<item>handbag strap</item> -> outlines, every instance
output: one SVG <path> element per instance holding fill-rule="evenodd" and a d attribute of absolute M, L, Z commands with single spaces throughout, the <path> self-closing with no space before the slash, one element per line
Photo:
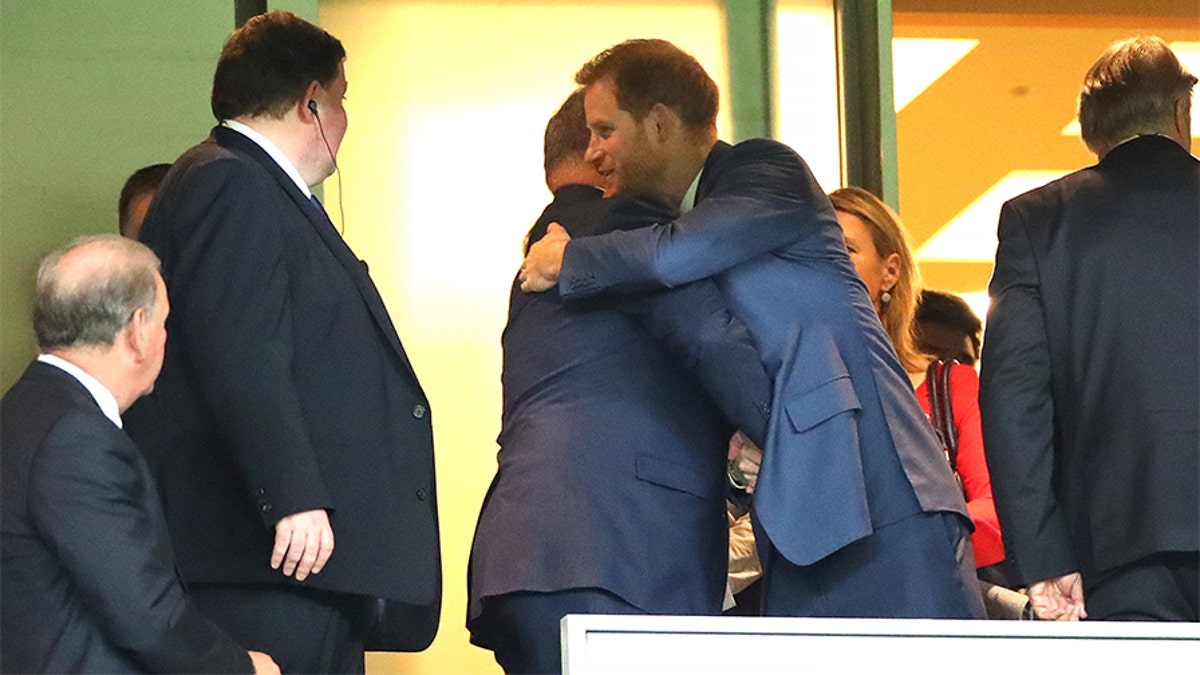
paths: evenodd
<path fill-rule="evenodd" d="M 931 421 L 941 442 L 948 462 L 954 472 L 958 474 L 957 461 L 958 445 L 957 432 L 954 422 L 950 384 L 950 374 L 955 360 L 936 359 L 930 363 L 926 375 L 927 388 L 930 401 Z"/>

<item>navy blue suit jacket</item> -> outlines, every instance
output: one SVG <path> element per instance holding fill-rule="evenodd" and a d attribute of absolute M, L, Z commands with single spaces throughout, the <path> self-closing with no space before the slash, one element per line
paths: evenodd
<path fill-rule="evenodd" d="M 758 384 L 739 384 L 751 379 L 758 358 L 745 328 L 730 317 L 716 288 L 691 287 L 666 303 L 650 296 L 608 307 L 568 308 L 554 292 L 527 295 L 514 280 L 508 323 L 502 338 L 504 402 L 498 471 L 482 507 L 471 555 L 468 624 L 477 643 L 489 646 L 484 616 L 487 597 L 520 591 L 550 591 L 580 588 L 601 588 L 650 613 L 713 614 L 720 612 L 727 562 L 724 455 L 730 429 L 686 369 L 745 403 L 733 407 L 762 427 L 765 418 L 744 391 L 760 387 L 763 398 L 769 396 L 769 381 L 758 367 Z M 539 238 L 551 220 L 561 222 L 575 237 L 592 234 L 612 204 L 591 187 L 569 186 L 560 189 L 531 232 L 531 239 Z M 680 350 L 673 361 L 649 332 Z"/>
<path fill-rule="evenodd" d="M 269 566 L 275 523 L 287 515 L 318 508 L 328 509 L 337 545 L 325 569 L 302 582 L 307 587 L 399 600 L 428 610 L 422 625 L 413 627 L 414 649 L 429 643 L 436 629 L 441 583 L 430 407 L 365 265 L 353 253 L 327 218 L 260 147 L 237 131 L 218 126 L 208 140 L 183 154 L 165 176 L 140 236 L 161 258 L 171 306 L 165 362 L 154 392 L 137 403 L 126 417 L 130 432 L 159 470 L 166 514 L 184 578 L 190 582 L 296 584 Z"/>
<path fill-rule="evenodd" d="M 678 285 L 713 276 L 735 314 L 749 327 L 768 373 L 774 378 L 772 411 L 754 503 L 759 520 L 770 541 L 791 563 L 809 565 L 884 526 L 921 511 L 952 511 L 967 519 L 965 505 L 938 443 L 847 254 L 833 209 L 803 161 L 787 145 L 757 138 L 734 146 L 719 142 L 712 150 L 701 173 L 695 208 L 672 222 L 569 242 L 565 250 L 559 289 L 564 300 L 587 298 L 606 292 Z"/>
<path fill-rule="evenodd" d="M 0 670 L 7 673 L 52 672 L 254 672 L 247 652 L 200 614 L 187 599 L 176 573 L 166 525 L 148 464 L 129 438 L 105 416 L 87 389 L 71 375 L 54 366 L 35 361 L 3 398 L 0 408 L 0 474 L 3 480 L 0 543 L 0 584 L 3 649 L 0 653 Z"/>
<path fill-rule="evenodd" d="M 1147 136 L 1116 146 L 1099 163 L 1009 201 L 1001 210 L 996 267 L 988 290 L 992 299 L 983 354 L 980 400 L 989 467 L 1008 560 L 1024 584 L 1080 571 L 1086 587 L 1101 572 L 1162 551 L 1196 551 L 1200 546 L 1200 307 L 1200 162 L 1168 138 Z"/>

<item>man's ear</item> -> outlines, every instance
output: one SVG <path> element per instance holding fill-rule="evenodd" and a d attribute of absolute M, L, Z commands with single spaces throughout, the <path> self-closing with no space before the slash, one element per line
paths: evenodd
<path fill-rule="evenodd" d="M 148 355 L 150 340 L 150 321 L 145 308 L 139 308 L 134 311 L 129 320 L 117 337 L 118 340 L 124 340 L 130 351 L 140 362 Z"/>
<path fill-rule="evenodd" d="M 1177 136 L 1184 145 L 1190 149 L 1191 134 L 1191 100 L 1185 96 L 1176 101 L 1174 120 Z"/>
<path fill-rule="evenodd" d="M 661 103 L 655 103 L 647 114 L 648 130 L 654 134 L 657 141 L 662 142 L 671 137 L 680 128 L 680 119 L 673 109 Z"/>
<path fill-rule="evenodd" d="M 301 119 L 307 121 L 312 121 L 316 114 L 309 105 L 314 99 L 321 86 L 318 81 L 314 80 L 305 88 L 304 96 L 296 103 L 297 111 Z"/>

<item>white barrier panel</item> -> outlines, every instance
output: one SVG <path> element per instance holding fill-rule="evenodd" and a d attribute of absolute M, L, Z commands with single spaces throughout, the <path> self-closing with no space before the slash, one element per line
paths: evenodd
<path fill-rule="evenodd" d="M 1087 622 L 991 621 L 896 619 L 828 619 L 729 617 L 568 615 L 562 621 L 563 668 L 566 675 L 653 673 L 719 673 L 727 675 L 758 673 L 919 673 L 923 675 L 1019 675 L 1037 673 L 1117 673 L 1137 675 L 1172 672 L 1200 672 L 1200 624 Z"/>

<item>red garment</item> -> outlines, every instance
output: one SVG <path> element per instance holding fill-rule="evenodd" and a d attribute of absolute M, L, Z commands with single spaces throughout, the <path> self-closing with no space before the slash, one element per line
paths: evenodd
<path fill-rule="evenodd" d="M 971 539 L 978 568 L 1001 562 L 1005 556 L 983 447 L 978 399 L 980 379 L 972 367 L 955 363 L 951 371 L 950 381 L 951 399 L 955 427 L 958 435 L 957 465 L 967 495 L 967 507 L 976 527 Z M 922 382 L 915 392 L 919 403 L 928 418 L 931 411 L 927 382 Z"/>

